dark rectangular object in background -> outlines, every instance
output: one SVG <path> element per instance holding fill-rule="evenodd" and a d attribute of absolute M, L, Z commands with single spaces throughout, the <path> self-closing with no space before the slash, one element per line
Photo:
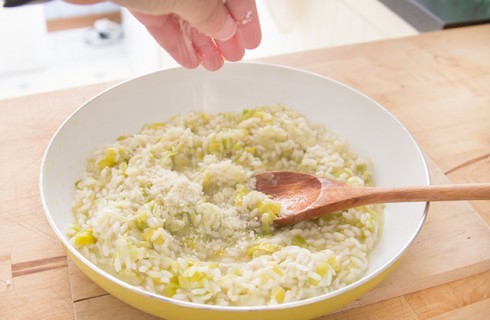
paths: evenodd
<path fill-rule="evenodd" d="M 410 24 L 419 31 L 423 32 L 470 25 L 486 23 L 490 23 L 490 0 L 378 0 Z"/>

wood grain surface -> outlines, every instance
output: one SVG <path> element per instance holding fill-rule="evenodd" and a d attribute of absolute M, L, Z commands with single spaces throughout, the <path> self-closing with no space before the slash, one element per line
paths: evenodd
<path fill-rule="evenodd" d="M 287 65 L 329 76 L 358 89 L 387 107 L 410 131 L 428 158 L 432 160 L 431 171 L 433 182 L 490 182 L 490 24 L 422 34 L 412 37 L 298 53 L 262 60 L 271 63 Z M 126 319 L 151 319 L 108 295 L 73 268 L 45 219 L 38 196 L 38 177 L 40 160 L 51 136 L 64 119 L 82 103 L 110 85 L 100 84 L 0 101 L 0 245 L 0 319 L 105 319 L 116 316 Z M 321 318 L 330 319 L 490 319 L 490 230 L 490 201 L 433 203 L 426 225 L 400 265 L 389 278 L 372 291 L 338 312 Z M 432 260 L 435 248 L 439 255 L 436 261 Z"/>

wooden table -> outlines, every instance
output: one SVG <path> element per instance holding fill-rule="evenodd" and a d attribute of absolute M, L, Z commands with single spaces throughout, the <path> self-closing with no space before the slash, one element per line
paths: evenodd
<path fill-rule="evenodd" d="M 322 74 L 344 82 L 374 98 L 395 114 L 414 136 L 429 160 L 434 183 L 490 182 L 490 24 L 424 34 L 413 37 L 298 53 L 265 59 L 269 62 L 292 66 Z M 111 317 L 122 319 L 149 318 L 109 296 L 70 266 L 62 248 L 45 220 L 38 196 L 38 176 L 40 160 L 48 142 L 55 130 L 72 111 L 89 98 L 110 85 L 99 84 L 90 86 L 0 101 L 0 319 L 105 319 Z M 321 319 L 490 319 L 490 201 L 432 204 L 427 222 L 413 247 L 394 274 L 374 290 L 337 313 L 326 316 Z M 435 248 L 440 248 L 436 256 L 432 253 Z"/>

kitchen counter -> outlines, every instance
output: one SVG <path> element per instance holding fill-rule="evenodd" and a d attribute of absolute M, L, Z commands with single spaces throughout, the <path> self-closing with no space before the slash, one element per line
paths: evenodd
<path fill-rule="evenodd" d="M 352 86 L 376 100 L 388 109 L 407 127 L 428 159 L 433 183 L 490 182 L 490 24 L 427 33 L 412 37 L 297 53 L 265 59 L 261 61 L 295 67 L 327 76 Z M 114 299 L 89 280 L 72 265 L 44 217 L 38 194 L 38 177 L 41 158 L 50 138 L 66 117 L 84 102 L 112 84 L 99 84 L 0 101 L 0 319 L 154 319 Z M 374 290 L 335 313 L 322 317 L 323 320 L 386 319 L 490 319 L 490 201 L 434 203 L 430 206 L 428 221 L 396 271 Z"/>

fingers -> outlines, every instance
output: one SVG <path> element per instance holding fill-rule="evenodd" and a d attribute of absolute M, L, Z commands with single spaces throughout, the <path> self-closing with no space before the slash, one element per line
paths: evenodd
<path fill-rule="evenodd" d="M 238 33 L 243 45 L 246 49 L 254 49 L 261 43 L 261 31 L 259 19 L 255 2 L 255 0 L 227 0 L 226 5 L 230 13 L 236 22 L 238 27 L 237 33 Z"/>
<path fill-rule="evenodd" d="M 231 15 L 237 23 L 238 29 L 236 35 L 231 39 L 224 41 L 216 41 L 216 44 L 227 61 L 238 61 L 242 59 L 245 53 L 245 49 L 254 49 L 260 44 L 261 38 L 261 30 L 256 7 L 255 0 L 227 0 L 226 5 Z"/>
<path fill-rule="evenodd" d="M 223 66 L 224 60 L 222 54 L 216 46 L 214 41 L 209 37 L 204 35 L 198 31 L 194 28 L 192 28 L 190 38 L 191 39 L 193 48 L 200 59 L 203 66 L 208 70 L 213 71 L 217 70 Z"/>
<path fill-rule="evenodd" d="M 258 46 L 261 40 L 261 33 L 255 0 L 141 0 L 112 0 L 112 2 L 128 8 L 139 21 L 143 24 L 158 43 L 164 49 L 181 65 L 188 68 L 194 68 L 201 64 L 208 70 L 217 70 L 223 65 L 224 60 L 237 61 L 243 58 L 246 49 L 252 49 Z M 65 1 L 78 4 L 87 4 L 101 2 L 104 0 L 65 0 Z"/>
<path fill-rule="evenodd" d="M 229 61 L 238 61 L 242 59 L 245 53 L 245 49 L 240 38 L 240 34 L 236 34 L 234 37 L 226 41 L 215 41 L 216 44 L 224 58 Z"/>
<path fill-rule="evenodd" d="M 231 16 L 227 8 L 222 0 L 181 0 L 176 2 L 172 11 L 186 20 L 195 28 L 201 32 L 217 40 L 227 40 L 233 37 L 237 30 L 237 25 L 235 21 Z"/>
<path fill-rule="evenodd" d="M 211 38 L 204 35 L 191 26 L 188 22 L 177 16 L 172 14 L 168 15 L 150 15 L 143 13 L 131 11 L 134 16 L 143 24 L 145 25 L 148 31 L 157 42 L 163 48 L 181 65 L 187 68 L 193 69 L 202 64 L 207 70 L 214 71 L 222 67 L 224 60 L 222 55 Z"/>
<path fill-rule="evenodd" d="M 144 0 L 137 1 L 133 0 L 111 0 L 115 3 L 128 8 L 135 12 L 157 15 L 175 13 L 190 23 L 195 28 L 201 32 L 215 39 L 222 40 L 227 40 L 233 37 L 237 30 L 237 25 L 235 21 L 230 15 L 223 1 L 223 0 Z M 82 0 L 74 0 L 77 1 L 84 1 Z"/>
<path fill-rule="evenodd" d="M 257 47 L 261 39 L 260 25 L 256 7 L 255 0 L 154 0 L 112 0 L 112 2 L 137 12 L 155 15 L 160 15 L 173 13 L 177 14 L 186 20 L 194 27 L 203 33 L 217 40 L 224 41 L 231 39 L 238 31 L 241 35 L 241 39 L 245 48 L 250 49 Z M 74 4 L 92 4 L 106 1 L 103 0 L 64 0 Z"/>
<path fill-rule="evenodd" d="M 165 49 L 181 66 L 192 69 L 197 67 L 201 62 L 201 61 L 193 47 L 190 37 L 191 28 L 186 22 L 174 15 L 153 15 L 132 11 L 130 12 L 146 27 L 148 31 L 161 47 Z"/>

